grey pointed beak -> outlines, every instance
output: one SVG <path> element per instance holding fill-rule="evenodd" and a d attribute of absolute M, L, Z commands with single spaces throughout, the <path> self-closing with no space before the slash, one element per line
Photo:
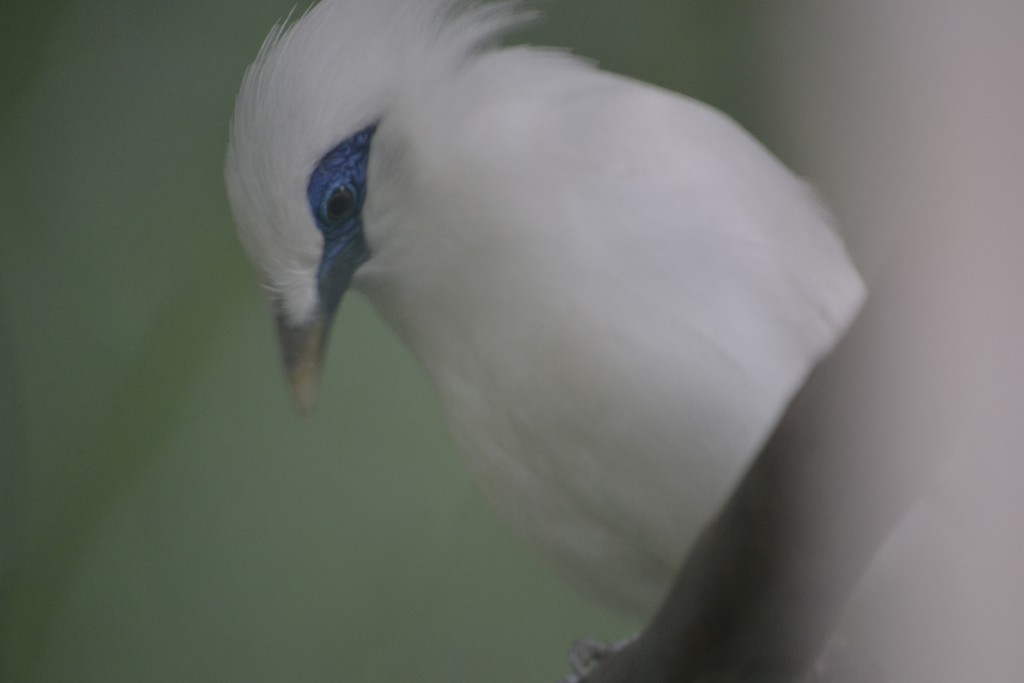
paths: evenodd
<path fill-rule="evenodd" d="M 279 315 L 277 319 L 277 327 L 280 351 L 288 379 L 291 385 L 296 405 L 303 415 L 308 416 L 314 407 L 327 346 L 330 323 L 324 316 L 319 313 L 308 322 L 298 325 L 291 324 Z"/>
<path fill-rule="evenodd" d="M 290 323 L 279 307 L 276 320 L 281 355 L 297 406 L 303 415 L 308 416 L 314 407 L 333 320 L 356 269 L 369 258 L 369 252 L 360 228 L 356 235 L 336 249 L 329 242 L 325 248 L 317 278 L 318 303 L 316 311 L 309 320 L 298 324 Z"/>

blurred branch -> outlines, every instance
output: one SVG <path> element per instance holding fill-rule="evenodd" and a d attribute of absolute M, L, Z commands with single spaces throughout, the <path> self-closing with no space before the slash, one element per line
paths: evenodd
<path fill-rule="evenodd" d="M 957 424 L 958 405 L 951 387 L 962 388 L 967 364 L 957 355 L 970 348 L 947 320 L 963 326 L 971 297 L 961 296 L 960 279 L 954 259 L 963 236 L 930 233 L 908 236 L 902 258 L 891 260 L 889 272 L 838 348 L 812 374 L 724 508 L 696 544 L 659 612 L 642 635 L 587 676 L 588 683 L 723 682 L 779 682 L 851 680 L 878 680 L 848 678 L 848 670 L 819 659 L 852 590 L 886 537 L 918 498 L 946 454 Z"/>
<path fill-rule="evenodd" d="M 0 615 L 0 680 L 23 681 L 34 676 L 42 663 L 48 633 L 73 576 L 73 571 L 105 514 L 122 499 L 177 425 L 178 413 L 196 374 L 218 337 L 217 331 L 240 290 L 232 269 L 224 268 L 222 259 L 214 259 L 208 263 L 193 263 L 194 274 L 174 293 L 147 332 L 123 382 L 93 435 L 81 445 L 83 463 L 70 490 L 63 492 L 50 518 L 42 522 L 42 530 L 20 548 L 4 581 L 4 608 Z"/>
<path fill-rule="evenodd" d="M 0 614 L 5 613 L 12 602 L 11 572 L 18 546 L 22 543 L 19 532 L 23 506 L 24 486 L 28 472 L 25 419 L 21 380 L 18 373 L 13 344 L 9 335 L 8 321 L 2 306 L 3 299 L 0 295 Z M 0 638 L 0 660 L 4 659 L 4 644 Z"/>
<path fill-rule="evenodd" d="M 6 3 L 4 7 L 4 20 L 0 25 L 0 88 L 5 95 L 0 100 L 0 121 L 18 100 L 23 90 L 31 83 L 41 63 L 39 56 L 46 49 L 53 27 L 60 19 L 66 6 L 70 4 L 70 0 L 46 0 L 42 2 L 22 3 Z"/>

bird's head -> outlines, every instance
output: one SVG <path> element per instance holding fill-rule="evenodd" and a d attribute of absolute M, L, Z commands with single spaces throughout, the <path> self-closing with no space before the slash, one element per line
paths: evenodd
<path fill-rule="evenodd" d="M 297 21 L 275 26 L 244 78 L 233 117 L 225 171 L 228 194 L 239 237 L 268 294 L 277 324 L 282 357 L 300 409 L 307 413 L 313 405 L 331 324 L 342 298 L 361 265 L 373 258 L 376 215 L 375 192 L 390 181 L 388 167 L 374 152 L 397 108 L 407 105 L 416 89 L 430 88 L 440 74 L 456 69 L 480 44 L 510 23 L 507 4 L 455 11 L 456 0 L 322 0 Z"/>

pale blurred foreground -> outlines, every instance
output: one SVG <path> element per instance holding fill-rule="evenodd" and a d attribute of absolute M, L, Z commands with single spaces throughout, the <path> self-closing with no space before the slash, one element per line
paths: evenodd
<path fill-rule="evenodd" d="M 1024 680 L 1024 424 L 1024 138 L 1024 4 L 1007 0 L 965 3 L 925 0 L 865 0 L 855 3 L 829 0 L 791 4 L 777 11 L 785 69 L 772 77 L 788 105 L 779 115 L 791 124 L 787 128 L 841 217 L 845 236 L 871 281 L 893 263 L 900 268 L 944 268 L 927 276 L 929 311 L 907 310 L 906 340 L 945 362 L 939 395 L 911 396 L 906 402 L 908 420 L 921 403 L 943 402 L 955 417 L 955 424 L 934 424 L 949 452 L 906 454 L 908 461 L 930 458 L 945 459 L 937 483 L 889 541 L 853 602 L 846 633 L 887 665 L 895 682 L 1010 682 Z"/>

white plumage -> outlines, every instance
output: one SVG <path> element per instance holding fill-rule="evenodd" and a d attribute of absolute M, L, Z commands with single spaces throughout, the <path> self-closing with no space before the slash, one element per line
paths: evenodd
<path fill-rule="evenodd" d="M 736 124 L 712 108 L 677 94 L 606 72 L 565 53 L 526 47 L 500 48 L 486 45 L 520 16 L 504 4 L 465 9 L 446 0 L 324 0 L 291 26 L 274 31 L 244 79 L 233 122 L 225 175 L 241 240 L 269 291 L 281 323 L 286 360 L 301 401 L 309 401 L 334 308 L 324 302 L 325 245 L 333 239 L 317 217 L 310 176 L 328 153 L 356 132 L 376 123 L 369 149 L 364 202 L 356 219 L 369 253 L 354 269 L 352 285 L 364 293 L 425 366 L 437 389 L 450 429 L 479 482 L 507 519 L 580 583 L 610 602 L 643 613 L 655 606 L 693 539 L 733 485 L 810 369 L 835 343 L 859 308 L 865 289 L 813 193 Z"/>

